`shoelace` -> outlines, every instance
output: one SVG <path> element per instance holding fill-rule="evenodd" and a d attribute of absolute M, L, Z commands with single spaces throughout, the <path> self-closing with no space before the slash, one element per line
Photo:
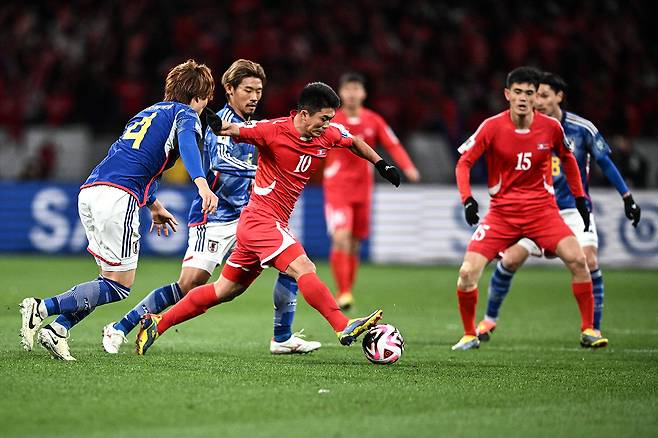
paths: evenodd
<path fill-rule="evenodd" d="M 303 327 L 300 331 L 293 333 L 293 335 L 291 336 L 296 337 L 302 339 L 306 337 L 307 336 L 303 334 L 304 330 Z"/>

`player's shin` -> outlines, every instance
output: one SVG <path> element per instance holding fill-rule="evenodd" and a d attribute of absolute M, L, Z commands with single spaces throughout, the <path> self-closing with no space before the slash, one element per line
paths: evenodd
<path fill-rule="evenodd" d="M 576 298 L 581 316 L 581 332 L 589 328 L 593 328 L 594 310 L 593 285 L 591 281 L 587 282 L 577 283 L 572 283 L 572 288 L 575 299 Z"/>
<path fill-rule="evenodd" d="M 502 261 L 499 261 L 491 278 L 488 291 L 488 298 L 486 316 L 488 318 L 495 321 L 498 317 L 500 308 L 510 289 L 512 280 L 514 275 L 514 272 L 509 271 L 503 266 Z"/>
<path fill-rule="evenodd" d="M 476 336 L 476 308 L 478 296 L 478 289 L 476 288 L 473 290 L 468 292 L 457 289 L 458 305 L 464 329 L 464 335 Z"/>
<path fill-rule="evenodd" d="M 91 313 L 93 312 L 94 308 L 92 308 L 72 313 L 67 313 L 59 315 L 54 321 L 50 324 L 56 332 L 62 336 L 66 336 L 66 335 L 71 328 L 80 322 L 85 318 Z"/>
<path fill-rule="evenodd" d="M 280 273 L 275 284 L 273 292 L 274 312 L 274 340 L 277 342 L 283 342 L 289 339 L 292 335 L 292 324 L 294 319 L 297 303 L 297 298 L 298 286 L 294 279 L 282 273 Z"/>
<path fill-rule="evenodd" d="M 220 303 L 215 290 L 214 284 L 207 284 L 193 289 L 182 299 L 167 311 L 162 314 L 162 318 L 158 324 L 158 334 L 162 334 L 170 327 L 176 325 L 193 318 L 206 312 L 210 308 Z"/>
<path fill-rule="evenodd" d="M 594 307 L 593 328 L 596 330 L 600 330 L 600 327 L 603 313 L 604 301 L 604 286 L 603 277 L 600 269 L 597 269 L 590 272 L 592 278 L 593 290 Z"/>
<path fill-rule="evenodd" d="M 311 272 L 304 274 L 299 277 L 297 282 L 300 290 L 305 300 L 314 308 L 319 311 L 322 315 L 329 323 L 336 332 L 342 331 L 348 323 L 348 319 L 340 310 L 328 287 L 324 284 L 316 274 Z"/>
<path fill-rule="evenodd" d="M 346 293 L 351 292 L 350 277 L 350 255 L 345 252 L 332 249 L 330 255 L 330 262 L 331 268 L 336 284 L 338 290 L 336 295 L 339 296 Z"/>
<path fill-rule="evenodd" d="M 50 315 L 70 313 L 74 313 L 91 309 L 101 305 L 121 300 L 127 297 L 131 290 L 114 281 L 101 277 L 96 278 L 98 279 L 75 286 L 68 291 L 59 295 L 43 300 L 49 316 Z"/>
<path fill-rule="evenodd" d="M 118 322 L 114 324 L 114 328 L 121 331 L 126 335 L 138 325 L 141 318 L 147 313 L 160 313 L 168 307 L 178 302 L 183 295 L 178 283 L 172 283 L 154 290 L 150 293 L 141 301 Z"/>

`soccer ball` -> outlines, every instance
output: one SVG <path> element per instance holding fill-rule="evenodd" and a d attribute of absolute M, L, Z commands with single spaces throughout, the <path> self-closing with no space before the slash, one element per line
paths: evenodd
<path fill-rule="evenodd" d="M 389 324 L 381 324 L 375 326 L 366 333 L 363 338 L 362 345 L 363 350 L 366 357 L 369 361 L 375 364 L 391 364 L 396 362 L 401 356 L 404 350 L 404 341 L 398 329 Z"/>

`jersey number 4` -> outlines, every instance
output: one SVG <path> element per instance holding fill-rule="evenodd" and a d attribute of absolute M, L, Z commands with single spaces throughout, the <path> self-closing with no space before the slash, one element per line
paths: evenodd
<path fill-rule="evenodd" d="M 531 160 L 532 152 L 523 152 L 517 154 L 517 164 L 515 168 L 515 170 L 527 170 L 531 168 Z"/>
<path fill-rule="evenodd" d="M 147 117 L 142 118 L 142 120 L 134 123 L 127 127 L 126 131 L 122 138 L 126 140 L 134 139 L 132 147 L 134 149 L 139 149 L 141 143 L 145 136 L 147 131 L 151 125 L 153 119 L 157 116 L 157 112 L 155 112 Z"/>

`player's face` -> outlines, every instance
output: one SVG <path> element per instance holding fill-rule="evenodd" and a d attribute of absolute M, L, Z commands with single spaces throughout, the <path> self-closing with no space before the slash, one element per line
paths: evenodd
<path fill-rule="evenodd" d="M 516 115 L 523 116 L 530 114 L 533 111 L 536 97 L 536 89 L 533 84 L 525 83 L 513 83 L 510 87 L 505 89 L 505 96 L 509 103 L 511 112 Z"/>
<path fill-rule="evenodd" d="M 203 110 L 207 105 L 209 100 L 208 98 L 202 99 L 200 99 L 195 97 L 190 103 L 190 107 L 196 112 L 200 115 Z"/>
<path fill-rule="evenodd" d="M 233 88 L 230 84 L 226 84 L 226 91 L 228 95 L 229 104 L 245 119 L 253 115 L 262 96 L 263 86 L 261 79 L 254 77 L 247 77 L 241 81 L 237 88 Z"/>
<path fill-rule="evenodd" d="M 357 82 L 346 82 L 341 86 L 339 90 L 339 94 L 342 104 L 344 107 L 352 109 L 361 107 L 366 97 L 366 92 L 364 87 L 361 83 Z"/>
<path fill-rule="evenodd" d="M 319 137 L 323 134 L 324 130 L 328 127 L 336 112 L 334 108 L 323 108 L 322 110 L 318 111 L 311 115 L 305 110 L 300 111 L 300 116 L 302 117 L 303 127 L 305 131 L 303 135 L 315 137 Z"/>
<path fill-rule="evenodd" d="M 535 104 L 535 108 L 542 113 L 552 117 L 557 117 L 559 113 L 558 110 L 562 100 L 563 93 L 561 92 L 556 93 L 548 84 L 540 84 L 537 93 Z"/>

